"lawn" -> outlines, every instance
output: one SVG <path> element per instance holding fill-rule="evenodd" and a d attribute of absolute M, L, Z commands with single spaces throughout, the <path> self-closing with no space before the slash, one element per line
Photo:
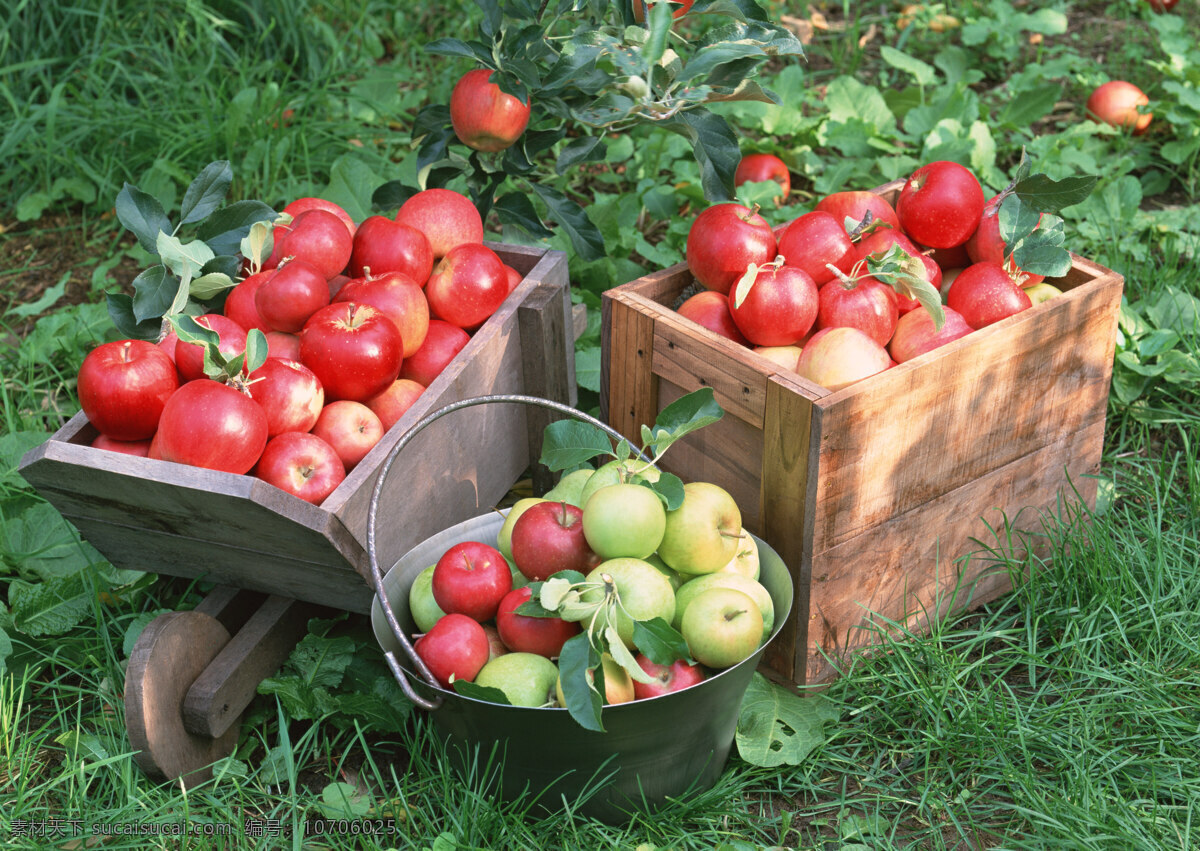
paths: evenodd
<path fill-rule="evenodd" d="M 788 222 L 836 189 L 866 189 L 907 175 L 922 162 L 948 158 L 972 167 L 990 194 L 1005 187 L 1024 150 L 1049 177 L 1097 176 L 1090 198 L 1063 211 L 1068 248 L 1125 276 L 1097 507 L 1064 506 L 1043 550 L 1009 564 L 1018 586 L 1010 595 L 912 634 L 896 629 L 815 697 L 833 718 L 800 764 L 759 768 L 734 756 L 714 788 L 614 827 L 578 816 L 575 801 L 549 816 L 490 797 L 486 763 L 465 779 L 449 773 L 429 720 L 399 697 L 363 617 L 313 620 L 301 651 L 258 688 L 232 756 L 218 763 L 213 782 L 189 790 L 148 780 L 134 763 L 121 702 L 130 647 L 156 614 L 194 607 L 208 587 L 154 574 L 154 564 L 108 564 L 15 472 L 21 458 L 79 410 L 74 378 L 87 351 L 117 336 L 104 294 L 128 291 L 149 256 L 115 219 L 114 200 L 128 182 L 177 210 L 191 178 L 211 161 L 229 161 L 235 178 L 229 197 L 281 205 L 309 194 L 335 200 L 360 221 L 398 185 L 416 186 L 423 155 L 413 130 L 474 60 L 426 48 L 444 38 L 471 38 L 485 15 L 473 4 L 224 0 L 73 4 L 18 2 L 0 39 L 0 312 L 3 421 L 0 435 L 0 837 L 12 848 L 240 848 L 587 849 L 1200 848 L 1200 292 L 1194 271 L 1200 235 L 1200 6 L 1186 2 L 1158 15 L 1143 0 L 945 3 L 901 15 L 902 3 L 760 4 L 805 44 L 805 57 L 776 57 L 754 69 L 779 102 L 737 101 L 712 106 L 736 132 L 742 152 L 775 153 L 789 165 L 793 191 L 779 204 L 765 183 L 741 188 L 774 226 Z M 558 139 L 509 186 L 538 200 L 532 228 L 515 200 L 487 217 L 488 238 L 567 250 L 574 295 L 589 319 L 575 346 L 581 409 L 599 408 L 600 292 L 682 260 L 689 223 L 704 205 L 707 174 L 689 138 L 641 122 L 608 134 L 599 156 L 555 169 L 567 141 Z M 1141 137 L 1087 120 L 1083 104 L 1094 87 L 1123 78 L 1146 90 L 1155 118 Z M 316 817 L 393 819 L 387 836 L 300 835 Z M 604 251 L 581 251 L 573 209 L 585 210 Z M 684 17 L 675 28 L 695 36 L 705 24 Z M 130 825 L 143 825 L 140 836 L 104 835 Z M 30 832 L 57 818 L 52 836 Z M 193 836 L 162 835 L 183 824 Z"/>

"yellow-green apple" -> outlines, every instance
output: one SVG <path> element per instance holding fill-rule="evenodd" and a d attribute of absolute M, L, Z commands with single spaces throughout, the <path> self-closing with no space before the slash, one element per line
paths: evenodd
<path fill-rule="evenodd" d="M 703 681 L 705 678 L 702 666 L 682 660 L 678 660 L 668 665 L 654 663 L 642 653 L 635 655 L 635 660 L 645 673 L 655 678 L 655 683 L 644 683 L 635 680 L 633 685 L 635 698 L 639 700 L 655 697 L 682 690 Z"/>
<path fill-rule="evenodd" d="M 467 541 L 452 546 L 441 556 L 436 564 L 431 583 L 434 599 L 445 612 L 464 614 L 482 623 L 493 618 L 501 600 L 512 588 L 512 577 L 508 562 L 497 549 L 481 542 Z"/>
<path fill-rule="evenodd" d="M 527 586 L 512 589 L 501 601 L 496 614 L 496 627 L 503 642 L 511 651 L 535 653 L 553 659 L 560 655 L 563 644 L 582 630 L 578 623 L 565 621 L 557 617 L 542 617 L 522 615 L 516 611 L 520 605 L 531 599 L 531 589 Z"/>
<path fill-rule="evenodd" d="M 321 410 L 311 433 L 323 439 L 335 449 L 347 472 L 351 471 L 374 447 L 382 437 L 385 430 L 379 417 L 363 403 L 349 400 L 338 400 L 325 405 Z"/>
<path fill-rule="evenodd" d="M 671 584 L 673 589 L 678 590 L 685 580 L 682 574 L 670 567 L 655 553 L 643 559 L 654 567 L 668 579 Z"/>
<path fill-rule="evenodd" d="M 516 501 L 508 512 L 498 534 L 497 547 L 506 559 L 512 560 L 511 539 L 513 527 L 517 520 L 527 509 L 540 502 L 546 501 L 544 498 L 534 497 L 526 497 Z"/>
<path fill-rule="evenodd" d="M 741 539 L 741 515 L 735 500 L 727 491 L 715 484 L 707 482 L 689 482 L 684 487 L 685 496 L 679 507 L 666 513 L 664 534 L 656 552 L 668 566 L 686 574 L 704 574 L 719 571 L 736 555 Z"/>
<path fill-rule="evenodd" d="M 543 501 L 527 508 L 514 523 L 511 534 L 512 558 L 521 572 L 532 581 L 544 581 L 557 572 L 569 570 L 585 574 L 602 560 L 593 550 L 584 534 L 583 509 L 566 502 Z"/>
<path fill-rule="evenodd" d="M 589 497 L 582 512 L 583 534 L 592 550 L 604 559 L 627 557 L 642 559 L 654 553 L 662 543 L 667 521 L 667 513 L 659 496 L 643 484 L 621 483 L 602 488 Z"/>
<path fill-rule="evenodd" d="M 759 579 L 761 568 L 759 549 L 756 540 L 743 528 L 741 532 L 741 536 L 736 555 L 718 572 L 733 573 L 743 575 L 755 580 Z"/>
<path fill-rule="evenodd" d="M 661 618 L 669 624 L 673 621 L 675 609 L 675 593 L 669 580 L 653 566 L 639 558 L 615 558 L 602 562 L 587 575 L 588 582 L 614 585 L 621 604 L 617 608 L 615 628 L 625 646 L 632 648 L 633 622 Z M 591 629 L 603 630 L 608 624 L 606 610 L 603 606 L 592 620 Z M 604 599 L 604 590 L 598 587 L 586 590 L 582 596 L 585 603 Z"/>
<path fill-rule="evenodd" d="M 510 652 L 489 660 L 478 672 L 473 681 L 478 685 L 500 689 L 512 706 L 537 707 L 555 703 L 555 686 L 558 676 L 558 667 L 546 657 L 534 653 Z"/>
<path fill-rule="evenodd" d="M 752 598 L 742 591 L 726 587 L 711 588 L 696 596 L 689 604 L 681 623 L 680 630 L 692 657 L 701 664 L 718 669 L 730 667 L 751 656 L 760 646 L 763 636 L 763 620 L 761 610 Z"/>
<path fill-rule="evenodd" d="M 315 434 L 288 430 L 269 439 L 254 469 L 256 477 L 312 504 L 320 504 L 345 478 L 345 468 L 335 449 Z"/>
<path fill-rule="evenodd" d="M 463 614 L 449 613 L 441 618 L 422 636 L 414 644 L 414 650 L 444 688 L 450 688 L 453 680 L 473 680 L 488 661 L 490 649 L 487 635 L 480 623 Z"/>
<path fill-rule="evenodd" d="M 572 471 L 564 476 L 544 495 L 544 499 L 563 501 L 582 508 L 582 494 L 584 487 L 595 471 L 590 468 Z"/>
<path fill-rule="evenodd" d="M 699 595 L 712 588 L 732 588 L 741 591 L 751 597 L 759 608 L 763 623 L 763 632 L 761 637 L 764 641 L 769 636 L 774 624 L 774 610 L 773 601 L 768 590 L 758 581 L 742 575 L 720 571 L 685 581 L 676 593 L 676 614 L 672 625 L 679 630 L 686 610 Z"/>
<path fill-rule="evenodd" d="M 418 573 L 410 587 L 408 596 L 409 610 L 418 631 L 422 633 L 428 632 L 441 617 L 446 614 L 437 603 L 433 596 L 431 583 L 435 565 L 430 565 Z"/>
<path fill-rule="evenodd" d="M 1032 304 L 1036 305 L 1061 295 L 1063 294 L 1059 288 L 1049 283 L 1042 282 L 1029 286 L 1022 287 L 1029 297 Z"/>
<path fill-rule="evenodd" d="M 580 507 L 585 507 L 592 495 L 602 488 L 619 483 L 657 482 L 662 474 L 657 468 L 647 465 L 643 462 L 632 459 L 627 459 L 623 461 L 613 460 L 599 466 L 585 482 L 580 494 Z"/>

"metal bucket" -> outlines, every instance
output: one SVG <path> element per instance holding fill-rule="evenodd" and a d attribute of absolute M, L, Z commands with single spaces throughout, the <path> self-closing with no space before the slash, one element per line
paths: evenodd
<path fill-rule="evenodd" d="M 495 546 L 505 512 L 494 512 L 454 525 L 413 548 L 381 577 L 368 539 L 377 590 L 371 613 L 374 634 L 402 686 L 418 704 L 430 710 L 435 726 L 447 739 L 458 770 L 485 762 L 496 748 L 504 754 L 495 793 L 506 802 L 528 793 L 542 810 L 553 811 L 569 807 L 586 816 L 612 823 L 628 820 L 630 810 L 652 810 L 671 799 L 712 788 L 724 768 L 733 742 L 742 699 L 767 643 L 752 656 L 684 691 L 602 708 L 603 733 L 583 729 L 564 708 L 516 707 L 476 700 L 439 687 L 412 652 L 410 638 L 415 630 L 408 607 L 408 592 L 417 575 L 456 543 L 473 539 Z M 772 597 L 775 613 L 773 641 L 790 615 L 793 591 L 790 573 L 778 554 L 758 538 L 762 582 Z M 568 407 L 549 403 L 573 416 L 591 419 Z M 373 502 L 369 531 L 374 528 L 376 506 Z M 482 397 L 502 402 L 515 397 Z"/>

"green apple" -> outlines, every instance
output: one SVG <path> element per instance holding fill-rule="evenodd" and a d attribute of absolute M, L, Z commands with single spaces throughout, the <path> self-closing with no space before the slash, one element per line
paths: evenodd
<path fill-rule="evenodd" d="M 674 590 L 678 591 L 679 587 L 690 577 L 685 577 L 677 571 L 667 566 L 657 554 L 652 554 L 643 560 L 655 567 L 669 580 Z"/>
<path fill-rule="evenodd" d="M 557 484 L 544 495 L 545 500 L 558 501 L 563 501 L 581 508 L 583 503 L 581 498 L 584 487 L 594 473 L 593 469 L 588 468 L 571 472 L 561 478 Z"/>
<path fill-rule="evenodd" d="M 1050 284 L 1043 282 L 1042 282 L 1023 288 L 1033 304 L 1036 305 L 1063 294 L 1060 289 Z"/>
<path fill-rule="evenodd" d="M 722 568 L 720 572 L 737 573 L 755 580 L 759 579 L 761 567 L 758 545 L 755 539 L 743 528 L 740 532 L 742 536 L 738 546 L 738 550 L 733 559 Z"/>
<path fill-rule="evenodd" d="M 733 497 L 723 488 L 709 482 L 691 482 L 684 486 L 685 495 L 682 503 L 677 509 L 667 512 L 664 535 L 657 549 L 658 554 L 668 566 L 684 574 L 706 574 L 719 571 L 736 555 L 741 541 L 742 528 L 740 511 Z"/>
<path fill-rule="evenodd" d="M 430 565 L 417 575 L 409 591 L 409 609 L 418 632 L 426 634 L 445 613 L 433 597 L 431 585 L 433 572 L 435 565 Z"/>
<path fill-rule="evenodd" d="M 675 609 L 675 593 L 668 578 L 652 565 L 639 558 L 615 558 L 601 563 L 586 576 L 589 582 L 611 581 L 615 586 L 620 602 L 616 617 L 616 630 L 623 644 L 632 649 L 633 620 L 648 620 L 658 617 L 669 623 L 673 621 Z M 608 625 L 606 609 L 601 607 L 592 620 L 592 628 L 602 630 Z M 582 599 L 588 602 L 602 601 L 605 593 L 597 587 L 584 592 Z"/>
<path fill-rule="evenodd" d="M 681 623 L 680 630 L 692 656 L 699 663 L 715 669 L 728 668 L 751 656 L 760 646 L 763 635 L 763 621 L 761 611 L 753 599 L 741 590 L 725 587 L 714 587 L 699 593 L 688 605 Z"/>
<path fill-rule="evenodd" d="M 512 558 L 511 545 L 512 528 L 523 513 L 532 506 L 547 500 L 537 497 L 521 498 L 511 507 L 498 533 L 497 548 L 511 563 Z"/>
<path fill-rule="evenodd" d="M 763 622 L 762 640 L 768 638 L 774 625 L 774 610 L 773 601 L 768 590 L 761 584 L 755 580 L 740 574 L 721 571 L 717 573 L 702 575 L 685 582 L 676 592 L 676 611 L 673 625 L 676 629 L 680 629 L 683 616 L 686 610 L 699 595 L 712 588 L 732 588 L 741 591 L 753 599 L 760 610 Z"/>
<path fill-rule="evenodd" d="M 604 702 L 607 705 L 626 703 L 634 700 L 634 682 L 630 674 L 615 661 L 611 655 L 604 653 L 601 658 L 605 689 Z M 566 702 L 562 689 L 560 677 L 556 683 L 555 690 L 558 705 L 566 708 Z M 587 677 L 589 684 L 594 683 L 594 675 L 588 670 Z"/>
<path fill-rule="evenodd" d="M 603 559 L 626 557 L 642 559 L 654 553 L 662 541 L 666 525 L 667 513 L 661 499 L 655 492 L 640 484 L 620 483 L 605 487 L 593 494 L 583 510 L 583 535 L 591 549 Z"/>
<path fill-rule="evenodd" d="M 602 488 L 620 483 L 631 483 L 635 484 L 639 481 L 656 482 L 662 473 L 656 468 L 646 466 L 645 462 L 634 459 L 628 459 L 622 462 L 614 460 L 600 466 L 588 479 L 581 493 L 579 506 L 585 508 L 591 497 Z"/>
<path fill-rule="evenodd" d="M 525 652 L 510 652 L 488 660 L 473 681 L 478 685 L 501 689 L 513 706 L 538 707 L 553 703 L 558 671 L 557 666 L 544 656 Z"/>

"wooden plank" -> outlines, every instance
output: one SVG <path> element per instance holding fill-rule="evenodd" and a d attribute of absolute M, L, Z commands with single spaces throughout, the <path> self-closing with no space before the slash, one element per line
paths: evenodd
<path fill-rule="evenodd" d="M 820 480 L 816 506 L 814 551 L 821 552 L 859 535 L 866 530 L 1013 461 L 1104 415 L 1108 398 L 1121 278 L 1115 275 L 1099 280 L 819 400 Z"/>
<path fill-rule="evenodd" d="M 602 387 L 608 387 L 608 394 L 601 397 L 602 418 L 613 428 L 640 444 L 640 427 L 644 424 L 652 424 L 656 414 L 657 380 L 651 369 L 653 355 L 655 316 L 646 313 L 622 294 L 611 291 L 602 297 Z"/>
<path fill-rule="evenodd" d="M 991 534 L 987 525 L 1002 531 L 1005 515 L 1015 528 L 1033 532 L 1041 531 L 1042 510 L 1055 511 L 1059 498 L 1073 499 L 1072 484 L 1086 503 L 1094 506 L 1097 480 L 1089 477 L 1098 470 L 1103 447 L 1104 419 L 1103 414 L 1074 431 L 1060 432 L 1058 440 L 979 477 L 812 557 L 808 658 L 796 667 L 805 669 L 804 683 L 820 682 L 833 672 L 822 654 L 838 656 L 871 644 L 878 636 L 866 628 L 870 611 L 901 624 L 909 620 L 918 631 L 925 617 L 976 606 L 1009 590 L 1009 575 L 984 556 L 961 562 L 962 557 L 987 545 L 1001 550 L 1006 544 Z M 961 580 L 962 586 L 957 596 L 952 592 Z"/>
<path fill-rule="evenodd" d="M 267 599 L 267 595 L 230 586 L 221 585 L 216 587 L 193 610 L 209 615 L 221 623 L 232 635 L 242 627 Z"/>
<path fill-rule="evenodd" d="M 274 595 L 268 598 L 193 681 L 183 697 L 182 716 L 184 725 L 191 733 L 216 739 L 224 735 L 239 718 L 256 694 L 259 683 L 276 671 L 307 632 L 308 620 L 325 612 L 321 607 Z"/>

